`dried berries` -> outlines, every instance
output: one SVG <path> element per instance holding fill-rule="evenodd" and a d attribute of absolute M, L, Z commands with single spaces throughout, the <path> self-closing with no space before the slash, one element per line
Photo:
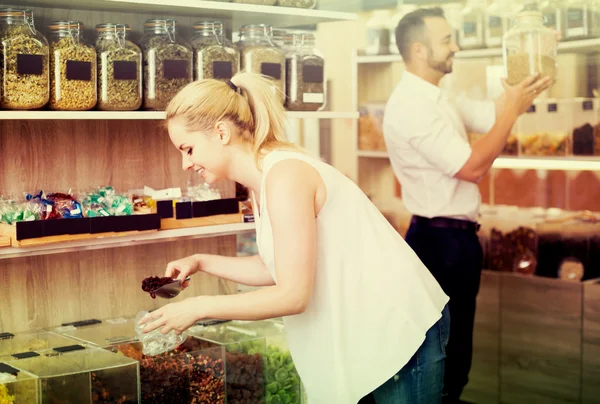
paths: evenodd
<path fill-rule="evenodd" d="M 520 227 L 505 234 L 494 227 L 491 231 L 489 259 L 490 269 L 494 270 L 507 272 L 518 271 L 520 263 L 527 263 L 536 260 L 538 248 L 538 241 L 536 231 L 530 228 L 524 227 Z M 535 266 L 527 265 L 529 266 L 523 266 L 528 272 L 532 270 L 535 271 Z"/>
<path fill-rule="evenodd" d="M 142 291 L 149 292 L 152 298 L 156 298 L 154 291 L 161 287 L 174 281 L 171 277 L 160 277 L 156 276 L 152 277 L 145 278 L 142 282 Z"/>
<path fill-rule="evenodd" d="M 118 380 L 116 380 L 110 388 L 107 388 L 106 383 L 107 381 L 102 379 L 97 373 L 93 372 L 91 375 L 92 401 L 95 404 L 134 404 L 138 403 L 137 397 L 132 397 L 127 394 L 114 394 L 119 391 L 118 386 Z"/>
<path fill-rule="evenodd" d="M 96 105 L 97 98 L 96 73 L 96 53 L 93 47 L 84 44 L 70 37 L 64 37 L 50 42 L 50 45 L 50 83 L 51 87 L 50 100 L 50 108 L 58 110 L 90 110 Z"/>
<path fill-rule="evenodd" d="M 2 41 L 0 52 L 3 62 L 3 67 L 0 71 L 2 75 L 2 93 L 0 99 L 0 107 L 10 109 L 35 109 L 43 107 L 49 101 L 49 77 L 48 64 L 49 48 L 45 39 L 39 34 L 33 34 L 30 27 L 23 25 L 5 25 L 0 30 L 0 37 Z"/>

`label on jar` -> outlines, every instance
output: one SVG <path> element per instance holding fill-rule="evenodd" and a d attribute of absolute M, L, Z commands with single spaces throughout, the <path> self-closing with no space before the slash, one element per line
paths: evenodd
<path fill-rule="evenodd" d="M 584 10 L 580 8 L 569 8 L 567 12 L 567 28 L 566 32 L 568 37 L 573 37 L 586 35 L 585 22 L 585 17 Z"/>
<path fill-rule="evenodd" d="M 233 76 L 233 66 L 232 62 L 222 61 L 213 61 L 213 78 L 218 79 L 231 79 Z"/>
<path fill-rule="evenodd" d="M 324 94 L 322 93 L 304 93 L 303 96 L 303 103 L 317 103 L 321 104 L 324 103 Z"/>
<path fill-rule="evenodd" d="M 67 60 L 66 65 L 66 76 L 67 80 L 91 81 L 92 77 L 92 66 L 91 62 L 77 61 Z"/>
<path fill-rule="evenodd" d="M 43 70 L 44 64 L 43 55 L 17 54 L 17 74 L 22 75 L 43 75 Z"/>
<path fill-rule="evenodd" d="M 475 35 L 477 30 L 477 26 L 476 22 L 472 22 L 466 21 L 463 24 L 463 32 L 465 36 L 468 36 Z"/>
<path fill-rule="evenodd" d="M 281 64 L 277 63 L 269 63 L 263 62 L 265 63 L 261 63 L 261 74 L 268 76 L 276 80 L 281 80 Z"/>
<path fill-rule="evenodd" d="M 116 80 L 137 80 L 137 62 L 131 61 L 113 61 L 113 78 Z"/>
<path fill-rule="evenodd" d="M 545 13 L 543 16 L 545 23 L 544 21 L 545 26 L 552 28 L 556 28 L 556 23 L 557 19 L 556 17 L 556 13 L 552 12 L 548 12 L 550 13 Z"/>
<path fill-rule="evenodd" d="M 184 79 L 188 78 L 188 60 L 163 60 L 163 77 L 166 79 Z"/>
<path fill-rule="evenodd" d="M 323 66 L 308 65 L 304 65 L 302 71 L 303 83 L 324 83 L 324 70 Z"/>

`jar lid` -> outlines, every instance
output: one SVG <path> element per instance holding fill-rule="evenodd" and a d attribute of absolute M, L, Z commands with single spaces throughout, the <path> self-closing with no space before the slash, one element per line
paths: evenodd
<path fill-rule="evenodd" d="M 114 30 L 118 28 L 121 29 L 125 29 L 125 31 L 131 31 L 131 27 L 127 24 L 107 23 L 102 23 L 104 24 L 100 24 L 96 25 L 95 30 L 99 32 L 108 31 L 116 31 Z"/>
<path fill-rule="evenodd" d="M 197 30 L 205 29 L 208 28 L 212 29 L 214 26 L 214 29 L 222 29 L 223 27 L 223 23 L 222 21 L 214 20 L 203 20 L 197 22 L 193 24 L 193 28 Z"/>
<path fill-rule="evenodd" d="M 146 28 L 150 28 L 168 26 L 166 25 L 174 26 L 177 24 L 176 20 L 168 19 L 149 19 L 145 21 L 144 26 Z"/>
<path fill-rule="evenodd" d="M 6 8 L 2 8 L 4 9 L 0 9 L 0 17 L 21 17 L 32 16 L 33 14 L 32 10 L 28 9 Z"/>
<path fill-rule="evenodd" d="M 49 24 L 48 25 L 48 29 L 53 31 L 60 30 L 64 30 L 79 29 L 80 31 L 84 29 L 84 25 L 83 22 L 79 21 L 72 21 L 62 20 L 60 21 L 54 21 Z"/>

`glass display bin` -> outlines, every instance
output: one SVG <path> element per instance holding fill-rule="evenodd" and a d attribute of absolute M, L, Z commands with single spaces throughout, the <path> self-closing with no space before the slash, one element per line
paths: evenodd
<path fill-rule="evenodd" d="M 54 348 L 73 344 L 73 340 L 52 332 L 41 330 L 33 330 L 28 332 L 16 333 L 0 333 L 0 357 L 5 359 L 14 355 L 13 359 L 27 356 L 32 353 Z"/>
<path fill-rule="evenodd" d="M 39 387 L 37 377 L 29 373 L 0 361 L 0 403 L 7 404 L 39 404 Z"/>
<path fill-rule="evenodd" d="M 515 125 L 519 140 L 520 155 L 527 156 L 548 156 L 563 157 L 569 155 L 572 126 L 572 102 L 565 100 L 538 100 L 530 110 L 529 112 L 521 116 Z"/>
<path fill-rule="evenodd" d="M 595 149 L 600 149 L 600 132 L 597 128 L 599 119 L 599 103 L 597 99 L 577 99 L 573 101 L 572 110 L 572 124 L 573 128 L 572 137 L 572 154 L 576 156 L 585 156 L 598 155 Z"/>
<path fill-rule="evenodd" d="M 142 345 L 137 339 L 135 331 L 135 319 L 130 318 L 104 320 L 101 324 L 79 327 L 63 327 L 59 329 L 63 334 L 79 340 L 82 344 L 100 347 L 106 350 L 139 361 L 139 367 L 142 402 L 159 404 L 178 403 L 225 403 L 225 390 L 223 348 L 219 345 L 197 340 L 192 336 L 174 350 L 155 356 L 144 355 Z"/>
<path fill-rule="evenodd" d="M 252 333 L 240 332 L 240 328 L 232 327 L 229 322 L 206 326 L 202 325 L 195 326 L 189 329 L 191 335 L 211 344 L 215 344 L 224 347 L 225 352 L 226 386 L 226 399 L 228 404 L 261 404 L 266 403 L 265 375 L 263 363 L 266 353 L 266 342 L 264 337 L 257 336 Z"/>
<path fill-rule="evenodd" d="M 265 373 L 266 397 L 266 403 L 269 404 L 278 402 L 292 404 L 300 404 L 302 395 L 300 379 L 293 362 L 287 343 L 283 322 L 281 320 L 247 321 L 234 321 L 228 324 L 231 330 L 238 331 L 252 337 L 265 337 L 266 345 L 266 354 L 263 362 Z"/>
<path fill-rule="evenodd" d="M 97 348 L 87 348 L 81 345 L 69 345 L 39 352 L 30 357 L 5 362 L 10 366 L 23 370 L 36 376 L 39 380 L 41 403 L 46 404 L 71 403 L 83 404 L 87 403 L 102 404 L 116 403 L 125 404 L 139 403 L 139 366 L 137 361 Z"/>
<path fill-rule="evenodd" d="M 364 150 L 385 151 L 386 147 L 383 135 L 383 120 L 385 108 L 385 103 L 368 103 L 359 107 L 358 140 L 358 146 L 359 150 Z"/>

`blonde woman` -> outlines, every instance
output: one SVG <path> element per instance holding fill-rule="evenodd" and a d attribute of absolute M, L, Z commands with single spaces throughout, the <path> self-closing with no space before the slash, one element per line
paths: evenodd
<path fill-rule="evenodd" d="M 241 183 L 251 191 L 254 203 L 259 255 L 252 257 L 226 257 L 199 254 L 171 262 L 165 275 L 182 279 L 199 271 L 242 284 L 265 287 L 255 291 L 234 295 L 193 297 L 157 309 L 147 321 L 146 332 L 159 328 L 164 334 L 174 329 L 178 334 L 204 318 L 257 320 L 283 316 L 290 351 L 311 403 L 337 404 L 356 403 L 366 396 L 379 404 L 427 404 L 441 402 L 445 354 L 449 325 L 447 297 L 419 259 L 359 188 L 339 171 L 286 142 L 284 131 L 285 112 L 266 77 L 241 72 L 228 83 L 214 80 L 203 80 L 189 84 L 172 100 L 166 111 L 169 136 L 175 147 L 181 151 L 184 169 L 197 171 L 209 184 L 224 178 Z"/>

